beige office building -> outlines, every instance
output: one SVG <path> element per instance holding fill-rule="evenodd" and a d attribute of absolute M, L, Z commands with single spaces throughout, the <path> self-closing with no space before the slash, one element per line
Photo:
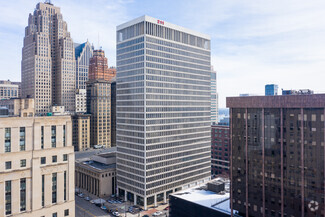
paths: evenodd
<path fill-rule="evenodd" d="M 0 80 L 0 100 L 6 99 L 17 98 L 19 97 L 19 89 L 20 87 L 19 82 L 12 82 L 9 80 Z"/>
<path fill-rule="evenodd" d="M 87 113 L 91 114 L 90 127 L 90 143 L 91 147 L 98 146 L 107 147 L 111 147 L 111 98 L 110 100 L 111 94 L 111 85 L 109 81 L 101 80 L 97 80 L 93 81 L 87 81 Z"/>
<path fill-rule="evenodd" d="M 84 193 L 85 195 L 101 197 L 106 197 L 116 193 L 116 147 L 111 149 L 106 149 L 107 153 L 96 154 L 89 156 L 86 158 L 78 158 L 78 154 L 76 154 L 76 161 L 75 180 L 76 186 L 80 193 Z M 82 153 L 79 155 L 83 156 L 87 153 Z"/>
<path fill-rule="evenodd" d="M 74 111 L 75 103 L 75 91 L 76 67 L 75 52 L 73 42 L 67 29 L 67 24 L 63 19 L 62 15 L 59 8 L 50 3 L 38 3 L 34 12 L 28 16 L 28 25 L 25 29 L 24 45 L 22 51 L 22 74 L 22 98 L 31 97 L 35 99 L 35 104 L 36 114 L 44 114 L 51 111 L 51 104 L 65 107 L 66 111 Z"/>
<path fill-rule="evenodd" d="M 73 137 L 72 141 L 74 148 L 75 151 L 81 151 L 86 150 L 90 148 L 90 115 L 88 114 L 76 114 L 72 116 L 72 124 L 73 128 L 72 133 L 73 133 Z"/>
<path fill-rule="evenodd" d="M 73 148 L 71 142 L 72 131 L 71 118 L 67 116 L 24 117 L 8 117 L 0 117 L 0 216 L 41 217 L 52 217 L 75 216 L 74 185 L 74 157 Z"/>
<path fill-rule="evenodd" d="M 24 99 L 16 98 L 18 99 L 14 99 L 0 100 L 0 106 L 8 108 L 10 117 L 11 116 L 32 117 L 34 116 L 34 108 L 35 110 L 34 103 L 34 99 L 32 98 L 28 98 Z"/>

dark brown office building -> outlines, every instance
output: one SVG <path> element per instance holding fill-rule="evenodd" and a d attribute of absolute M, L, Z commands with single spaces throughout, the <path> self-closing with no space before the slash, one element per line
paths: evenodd
<path fill-rule="evenodd" d="M 221 125 L 212 125 L 211 128 L 211 175 L 227 177 L 229 177 L 229 168 L 230 148 L 230 139 L 229 126 Z"/>
<path fill-rule="evenodd" d="M 234 97 L 227 98 L 227 105 L 230 109 L 231 153 L 231 168 L 230 173 L 232 184 L 231 195 L 232 209 L 237 210 L 244 216 L 281 216 L 294 217 L 324 216 L 324 188 L 325 184 L 324 159 L 325 148 L 324 143 L 325 132 L 324 130 L 325 94 L 310 95 L 270 96 Z"/>

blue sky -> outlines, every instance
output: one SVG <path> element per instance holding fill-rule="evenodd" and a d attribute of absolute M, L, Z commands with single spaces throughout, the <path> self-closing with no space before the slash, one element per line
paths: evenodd
<path fill-rule="evenodd" d="M 98 34 L 99 36 L 99 44 L 105 50 L 109 65 L 115 65 L 115 30 L 117 25 L 145 14 L 151 16 L 210 35 L 212 44 L 211 57 L 212 63 L 218 74 L 219 107 L 225 107 L 225 96 L 235 96 L 242 93 L 264 94 L 264 85 L 268 83 L 278 83 L 280 88 L 289 89 L 300 89 L 309 88 L 318 93 L 325 93 L 325 20 L 325 0 L 262 0 L 166 0 L 162 1 L 134 0 L 52 0 L 53 4 L 60 7 L 64 19 L 68 24 L 68 28 L 75 43 L 88 40 L 98 47 Z M 28 14 L 33 11 L 38 1 L 30 0 L 17 0 L 13 1 L 2 1 L 0 9 L 0 79 L 20 80 L 20 73 L 21 51 L 23 43 L 24 29 L 27 24 Z"/>

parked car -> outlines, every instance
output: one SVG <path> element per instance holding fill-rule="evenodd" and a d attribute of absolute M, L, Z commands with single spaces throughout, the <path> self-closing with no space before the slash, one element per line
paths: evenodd
<path fill-rule="evenodd" d="M 90 200 L 90 203 L 93 204 L 95 203 L 94 200 Z"/>
<path fill-rule="evenodd" d="M 103 210 L 107 210 L 106 206 L 102 205 L 100 208 Z"/>
<path fill-rule="evenodd" d="M 116 212 L 111 213 L 115 216 L 119 216 L 121 215 L 117 212 Z"/>
<path fill-rule="evenodd" d="M 83 198 L 87 201 L 93 200 L 91 198 L 87 196 L 88 197 Z"/>
<path fill-rule="evenodd" d="M 160 211 L 158 211 L 154 213 L 153 212 L 153 216 L 158 216 L 162 214 L 164 214 Z"/>
<path fill-rule="evenodd" d="M 163 210 L 169 210 L 169 206 L 168 206 Z"/>
<path fill-rule="evenodd" d="M 85 196 L 83 195 L 85 194 L 81 193 L 77 195 L 82 198 Z"/>

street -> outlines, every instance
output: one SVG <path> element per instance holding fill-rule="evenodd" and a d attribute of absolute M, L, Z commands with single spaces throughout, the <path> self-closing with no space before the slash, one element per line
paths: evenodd
<path fill-rule="evenodd" d="M 101 210 L 100 207 L 95 206 L 97 205 L 92 204 L 88 201 L 87 201 L 83 198 L 77 196 L 75 197 L 76 217 L 107 217 L 114 216 L 105 211 Z M 114 209 L 112 210 L 118 209 L 118 210 L 121 215 L 121 216 L 125 216 L 124 209 L 125 206 L 127 210 L 130 205 L 130 203 L 126 202 L 128 203 L 118 204 L 111 204 L 105 203 L 105 206 L 110 209 Z M 151 210 L 141 212 L 140 214 L 132 214 L 128 212 L 126 214 L 127 217 L 135 217 L 144 216 L 142 215 L 147 214 L 152 217 L 152 213 L 156 211 L 156 208 L 155 210 L 149 209 Z M 157 208 L 163 212 L 163 214 L 159 216 L 167 216 L 168 212 L 168 211 L 162 209 Z"/>

